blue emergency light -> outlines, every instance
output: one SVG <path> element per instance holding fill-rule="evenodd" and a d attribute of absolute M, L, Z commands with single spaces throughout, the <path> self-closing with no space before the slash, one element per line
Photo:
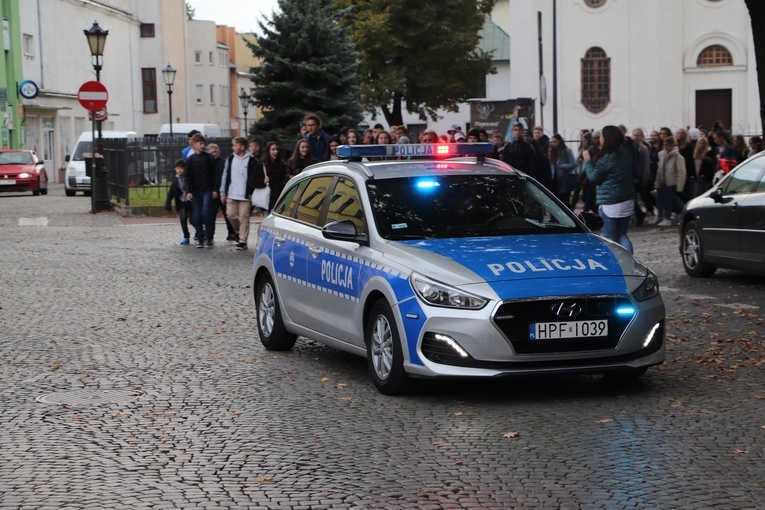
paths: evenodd
<path fill-rule="evenodd" d="M 484 142 L 475 143 L 459 143 L 409 144 L 375 145 L 342 145 L 337 148 L 338 155 L 342 158 L 404 157 L 418 157 L 441 158 L 472 155 L 477 156 L 483 156 L 493 154 L 495 148 L 492 143 Z"/>

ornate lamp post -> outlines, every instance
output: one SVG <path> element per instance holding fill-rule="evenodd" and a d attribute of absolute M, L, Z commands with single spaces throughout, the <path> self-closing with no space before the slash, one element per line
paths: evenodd
<path fill-rule="evenodd" d="M 96 73 L 96 81 L 100 81 L 100 72 L 102 68 L 102 60 L 106 38 L 108 35 L 108 30 L 103 30 L 99 25 L 97 21 L 94 22 L 90 29 L 83 30 L 88 42 L 91 54 L 93 58 L 93 67 Z"/>
<path fill-rule="evenodd" d="M 169 117 L 170 137 L 173 138 L 172 111 L 172 99 L 173 87 L 175 76 L 177 71 L 171 67 L 169 63 L 168 63 L 167 67 L 162 70 L 163 77 L 165 85 L 166 85 L 169 102 Z"/>
<path fill-rule="evenodd" d="M 96 121 L 96 117 L 95 112 L 92 112 L 92 140 L 95 139 L 95 132 L 97 128 L 98 134 L 96 148 L 93 159 L 91 177 L 91 205 L 92 213 L 96 213 L 99 209 L 99 199 L 108 201 L 108 190 L 105 185 L 101 186 L 99 180 L 103 178 L 100 174 L 101 167 L 102 137 L 101 121 Z M 100 82 L 100 72 L 102 68 L 102 62 L 105 43 L 108 34 L 108 30 L 103 30 L 99 25 L 97 21 L 94 21 L 92 26 L 88 29 L 83 30 L 89 46 L 92 58 L 92 63 L 96 76 L 96 81 Z M 103 193 L 107 197 L 101 197 L 101 188 L 104 188 Z M 102 208 L 108 209 L 108 205 Z"/>
<path fill-rule="evenodd" d="M 240 102 L 243 109 L 244 125 L 243 136 L 247 138 L 248 132 L 247 113 L 249 104 L 250 96 L 243 88 L 239 96 Z"/>

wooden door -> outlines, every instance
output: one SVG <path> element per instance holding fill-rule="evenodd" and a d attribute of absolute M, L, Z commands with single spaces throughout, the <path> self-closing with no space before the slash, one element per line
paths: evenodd
<path fill-rule="evenodd" d="M 730 130 L 732 123 L 732 89 L 717 89 L 715 90 L 702 90 L 696 91 L 696 102 L 695 109 L 696 127 L 710 130 L 715 121 L 720 120 L 726 129 Z"/>

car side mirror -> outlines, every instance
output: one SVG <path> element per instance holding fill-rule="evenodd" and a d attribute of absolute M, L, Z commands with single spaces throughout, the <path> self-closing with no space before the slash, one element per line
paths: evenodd
<path fill-rule="evenodd" d="M 578 213 L 578 217 L 590 230 L 595 231 L 599 230 L 603 227 L 604 222 L 601 216 L 595 213 L 591 212 L 583 212 Z"/>
<path fill-rule="evenodd" d="M 719 187 L 715 189 L 711 195 L 711 198 L 717 203 L 722 203 L 724 199 L 723 195 L 723 191 L 721 187 Z"/>
<path fill-rule="evenodd" d="M 329 223 L 323 227 L 322 232 L 323 235 L 326 239 L 352 242 L 356 242 L 360 244 L 366 244 L 368 240 L 367 234 L 361 233 L 357 233 L 356 226 L 351 220 L 343 220 Z"/>

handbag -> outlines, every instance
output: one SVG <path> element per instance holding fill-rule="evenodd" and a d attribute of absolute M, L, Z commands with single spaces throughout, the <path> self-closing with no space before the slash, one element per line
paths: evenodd
<path fill-rule="evenodd" d="M 270 210 L 270 188 L 267 183 L 264 188 L 256 188 L 252 191 L 251 198 L 251 204 L 256 207 L 266 210 Z M 267 177 L 265 166 L 263 168 L 264 175 Z"/>

